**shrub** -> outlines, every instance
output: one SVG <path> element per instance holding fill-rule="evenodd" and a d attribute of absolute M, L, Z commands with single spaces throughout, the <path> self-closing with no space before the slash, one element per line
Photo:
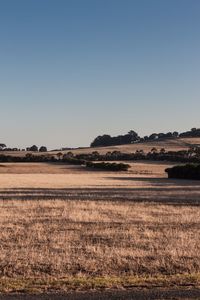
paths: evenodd
<path fill-rule="evenodd" d="M 171 168 L 168 168 L 164 171 L 168 173 L 168 178 L 188 179 L 199 180 L 200 180 L 200 164 L 185 164 L 187 165 L 179 166 L 175 166 Z"/>
<path fill-rule="evenodd" d="M 65 156 L 62 160 L 62 162 L 65 162 L 69 164 L 76 165 L 84 165 L 85 164 L 85 160 L 81 159 L 79 159 L 72 157 L 67 157 Z"/>
<path fill-rule="evenodd" d="M 87 167 L 97 169 L 101 169 L 111 171 L 127 171 L 130 166 L 130 165 L 122 163 L 113 163 L 103 162 L 97 163 L 91 162 L 87 162 L 86 165 Z"/>

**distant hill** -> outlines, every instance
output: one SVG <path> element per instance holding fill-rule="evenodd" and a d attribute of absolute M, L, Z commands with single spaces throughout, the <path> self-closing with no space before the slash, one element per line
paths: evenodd
<path fill-rule="evenodd" d="M 138 150 L 142 150 L 146 153 L 150 152 L 153 147 L 159 150 L 163 148 L 167 151 L 172 151 L 187 150 L 191 147 L 200 146 L 200 137 L 186 138 L 181 138 L 177 138 L 162 140 L 148 141 L 130 144 L 112 146 L 102 147 L 94 147 L 96 148 L 90 147 L 79 148 L 68 150 L 70 149 L 60 151 L 62 150 L 44 152 L 10 151 L 4 151 L 0 152 L 1 155 L 22 156 L 22 157 L 26 155 L 31 153 L 34 155 L 52 155 L 54 156 L 61 152 L 64 154 L 70 152 L 74 154 L 82 154 L 91 153 L 95 151 L 99 152 L 101 154 L 106 154 L 107 152 L 118 151 L 125 153 L 133 153 Z"/>
<path fill-rule="evenodd" d="M 113 136 L 106 134 L 101 135 L 97 136 L 91 144 L 90 146 L 93 147 L 98 147 L 111 146 L 129 144 L 145 142 L 160 141 L 179 138 L 186 137 L 192 138 L 195 137 L 200 137 L 200 129 L 196 128 L 192 128 L 191 130 L 184 132 L 180 133 L 176 131 L 172 132 L 162 133 L 163 132 L 157 133 L 153 133 L 148 136 L 140 137 L 136 131 L 132 130 L 131 130 L 127 133 L 123 135 Z"/>
<path fill-rule="evenodd" d="M 119 151 L 126 153 L 129 153 L 134 152 L 137 150 L 142 150 L 145 152 L 150 152 L 152 148 L 156 148 L 159 150 L 163 148 L 167 151 L 173 151 L 186 150 L 190 148 L 190 147 L 199 146 L 200 148 L 200 137 L 185 138 L 181 138 L 179 137 L 177 138 L 162 140 L 147 141 L 138 143 L 129 144 L 112 146 L 102 147 L 90 147 L 82 149 L 77 149 L 70 151 L 75 154 L 78 153 L 90 153 L 94 151 L 98 151 L 100 153 L 105 154 L 106 152 Z"/>
<path fill-rule="evenodd" d="M 131 130 L 127 134 L 114 137 L 107 135 L 100 136 L 96 138 L 96 142 L 91 144 L 91 147 L 68 148 L 64 148 L 56 150 L 49 151 L 43 146 L 39 148 L 35 145 L 22 151 L 16 148 L 11 149 L 7 148 L 5 144 L 0 144 L 0 155 L 23 156 L 31 153 L 35 155 L 56 155 L 58 152 L 65 153 L 71 152 L 75 154 L 83 153 L 89 153 L 97 151 L 101 154 L 114 151 L 119 151 L 125 153 L 129 153 L 134 152 L 138 150 L 142 150 L 147 153 L 151 151 L 152 148 L 159 150 L 163 148 L 167 151 L 172 151 L 187 150 L 191 147 L 200 147 L 200 129 L 192 128 L 191 130 L 181 133 L 176 132 L 160 133 L 154 133 L 148 136 L 141 138 L 135 131 Z M 32 147 L 37 148 L 35 151 L 31 151 Z M 102 140 L 106 144 L 102 146 Z M 99 146 L 93 146 L 99 143 Z"/>

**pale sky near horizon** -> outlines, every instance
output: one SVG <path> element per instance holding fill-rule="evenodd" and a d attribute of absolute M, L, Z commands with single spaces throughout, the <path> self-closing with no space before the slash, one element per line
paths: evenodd
<path fill-rule="evenodd" d="M 153 132 L 184 131 L 193 127 L 200 127 L 199 113 L 200 109 L 200 0 L 194 0 L 4 0 L 0 0 L 0 102 L 1 106 L 0 127 L 0 141 L 10 146 L 24 147 L 35 144 L 48 146 L 48 148 L 87 146 L 97 136 L 105 133 L 113 135 L 123 134 L 132 129 L 136 131 L 142 136 Z"/>

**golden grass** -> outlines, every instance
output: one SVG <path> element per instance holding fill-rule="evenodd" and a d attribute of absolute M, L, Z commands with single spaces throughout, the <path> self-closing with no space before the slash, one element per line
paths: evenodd
<path fill-rule="evenodd" d="M 57 162 L 59 163 L 0 163 L 0 174 L 71 174 L 84 172 L 84 168 L 80 166 L 75 166 L 66 164 L 62 163 L 64 164 Z"/>
<path fill-rule="evenodd" d="M 92 174 L 96 173 L 97 174 L 103 174 L 101 173 L 109 174 L 107 173 L 115 174 L 115 172 L 111 172 L 98 170 L 96 171 L 87 169 L 83 166 L 74 165 L 70 165 L 66 163 L 54 162 L 56 163 L 0 163 L 0 174 L 78 174 L 76 173 L 83 174 Z M 175 164 L 174 163 L 164 162 L 138 161 L 132 162 L 134 161 L 127 161 L 129 162 L 124 161 L 124 163 L 130 164 L 131 168 L 126 174 L 130 174 L 149 175 L 156 176 L 161 175 L 166 178 L 166 174 L 164 172 L 165 169 Z M 125 174 L 123 172 L 119 174 Z"/>
<path fill-rule="evenodd" d="M 78 187 L 97 187 L 101 188 L 103 187 L 130 186 L 135 185 L 136 187 L 139 183 L 134 184 L 129 182 L 128 179 L 133 177 L 135 178 L 143 176 L 149 178 L 153 177 L 166 178 L 165 168 L 172 166 L 172 163 L 168 163 L 134 162 L 136 163 L 130 162 L 131 168 L 129 172 L 124 172 L 92 171 L 80 166 L 73 166 L 65 164 L 53 163 L 0 163 L 0 188 L 20 188 L 24 187 L 40 188 L 38 187 L 47 188 L 55 188 Z M 121 180 L 122 178 L 126 179 L 127 177 L 127 181 Z"/>
<path fill-rule="evenodd" d="M 160 141 L 155 141 L 132 144 L 113 146 L 104 147 L 90 148 L 76 149 L 72 151 L 72 152 L 76 154 L 79 153 L 89 153 L 94 151 L 98 151 L 100 153 L 104 154 L 109 151 L 120 151 L 126 153 L 134 152 L 137 150 L 144 150 L 142 151 L 147 152 L 151 151 L 151 149 L 155 147 L 159 150 L 164 147 L 166 151 L 172 151 L 187 150 L 190 146 L 195 145 L 199 145 L 200 143 L 200 138 L 179 138 L 177 139 L 172 139 Z M 67 152 L 69 151 L 64 151 Z"/>
<path fill-rule="evenodd" d="M 105 277 L 138 276 L 188 274 L 198 273 L 200 269 L 200 207 L 194 207 L 161 205 L 145 203 L 137 203 L 117 201 L 80 201 L 76 200 L 64 201 L 59 200 L 49 201 L 25 201 L 7 200 L 0 203 L 0 243 L 1 247 L 0 258 L 0 271 L 1 277 L 24 278 L 43 278 L 51 277 L 59 279 L 66 277 Z"/>
<path fill-rule="evenodd" d="M 133 164 L 130 172 L 121 173 L 101 172 L 91 172 L 67 166 L 64 172 L 62 165 L 32 164 L 3 164 L 2 169 L 13 169 L 0 175 L 0 292 L 38 292 L 45 291 L 119 287 L 164 286 L 192 284 L 196 286 L 200 284 L 200 208 L 199 204 L 200 186 L 196 181 L 167 180 L 164 170 L 167 164 L 137 162 Z"/>

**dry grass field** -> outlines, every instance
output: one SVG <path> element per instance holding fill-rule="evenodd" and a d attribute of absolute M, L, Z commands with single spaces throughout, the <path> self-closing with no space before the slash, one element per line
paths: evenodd
<path fill-rule="evenodd" d="M 159 150 L 163 148 L 167 151 L 173 151 L 186 150 L 191 146 L 193 146 L 200 145 L 200 138 L 178 138 L 176 139 L 172 139 L 160 141 L 152 141 L 133 144 L 114 146 L 103 147 L 91 148 L 76 149 L 71 152 L 76 153 L 89 153 L 94 151 L 98 151 L 100 153 L 105 154 L 106 152 L 113 151 L 120 151 L 124 153 L 129 153 L 134 152 L 137 150 L 142 150 L 145 152 L 150 152 L 152 148 L 156 148 Z"/>
<path fill-rule="evenodd" d="M 151 179 L 155 177 L 163 179 L 166 175 L 164 172 L 165 169 L 173 164 L 163 163 L 157 163 L 153 164 L 150 162 L 145 163 L 141 162 L 133 163 L 130 162 L 131 167 L 129 172 L 122 172 L 117 173 L 113 172 L 95 171 L 87 169 L 83 166 L 75 166 L 59 163 L 8 163 L 0 164 L 0 188 L 53 188 L 83 188 L 85 187 L 92 188 L 96 187 L 101 188 L 108 187 L 112 188 L 117 187 L 125 187 L 132 186 L 138 187 L 138 185 L 146 185 L 146 183 L 140 179 L 134 183 L 133 179 L 144 177 L 144 176 Z"/>
<path fill-rule="evenodd" d="M 138 162 L 132 164 L 130 171 L 119 173 L 95 171 L 91 171 L 78 166 L 74 167 L 61 164 L 0 164 L 0 292 L 17 292 L 66 291 L 70 290 L 115 287 L 120 288 L 125 287 L 191 285 L 199 286 L 200 282 L 200 183 L 193 181 L 168 180 L 163 170 L 171 164 L 164 163 Z"/>
<path fill-rule="evenodd" d="M 199 222 L 200 216 L 200 210 L 195 207 L 160 205 L 145 203 L 135 203 L 128 201 L 105 201 L 83 200 L 79 199 L 70 201 L 54 200 L 39 200 L 28 201 L 13 200 L 1 202 L 0 213 L 0 239 L 1 243 L 0 264 L 1 276 L 9 278 L 56 279 L 58 284 L 63 280 L 63 288 L 68 288 L 65 284 L 65 279 L 74 277 L 81 280 L 90 277 L 97 278 L 108 277 L 108 285 L 109 279 L 127 276 L 150 276 L 182 274 L 186 273 L 192 274 L 198 273 L 200 268 L 200 226 Z M 73 288 L 73 280 L 71 284 Z"/>
<path fill-rule="evenodd" d="M 142 142 L 140 143 L 123 145 L 115 146 L 101 147 L 89 148 L 91 147 L 79 148 L 71 150 L 61 151 L 63 153 L 66 153 L 70 151 L 74 153 L 74 154 L 85 153 L 90 153 L 94 151 L 98 151 L 99 153 L 104 154 L 110 151 L 120 151 L 124 153 L 129 153 L 134 152 L 137 150 L 142 150 L 145 152 L 150 152 L 152 148 L 156 148 L 159 150 L 163 148 L 167 151 L 173 151 L 186 150 L 190 148 L 188 147 L 200 145 L 200 138 L 196 137 L 197 138 L 183 138 L 171 139 L 155 141 Z M 10 151 L 6 152 L 6 151 L 2 153 L 6 155 L 20 156 L 24 156 L 28 153 L 30 153 L 31 152 L 23 151 Z M 36 153 L 32 153 L 35 155 L 45 154 L 54 155 L 59 152 L 61 152 L 58 150 L 56 151 L 51 151 L 43 153 L 40 152 Z"/>

